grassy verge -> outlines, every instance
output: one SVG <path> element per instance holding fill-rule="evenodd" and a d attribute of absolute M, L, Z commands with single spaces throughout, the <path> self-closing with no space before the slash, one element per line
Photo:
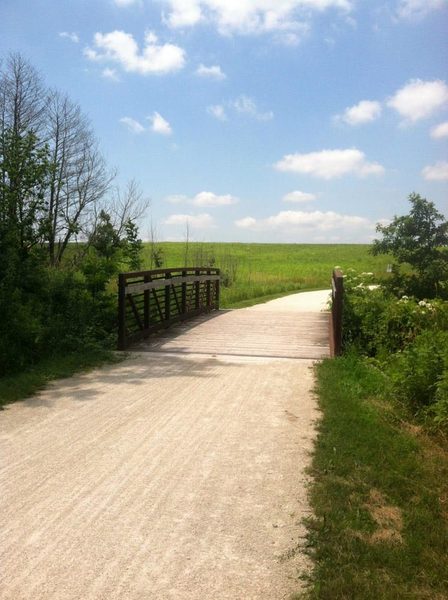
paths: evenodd
<path fill-rule="evenodd" d="M 323 414 L 311 472 L 313 479 L 311 499 L 315 516 L 308 521 L 308 550 L 316 565 L 304 597 L 334 600 L 343 599 L 448 599 L 448 445 L 445 440 L 431 438 L 420 429 L 405 422 L 398 409 L 380 399 L 384 383 L 383 375 L 354 355 L 338 359 L 324 361 L 318 368 L 318 393 Z"/>
<path fill-rule="evenodd" d="M 56 356 L 42 360 L 31 368 L 23 372 L 13 375 L 0 378 L 0 409 L 5 405 L 28 397 L 45 388 L 48 383 L 53 380 L 69 377 L 76 373 L 91 369 L 105 363 L 117 361 L 121 359 L 111 352 L 105 351 L 93 351 L 89 353 L 70 354 L 63 356 Z"/>
<path fill-rule="evenodd" d="M 156 244 L 162 255 L 164 268 L 177 267 L 187 264 L 191 266 L 209 264 L 220 268 L 224 279 L 228 279 L 231 284 L 227 288 L 224 284 L 221 289 L 221 303 L 223 308 L 250 306 L 244 303 L 256 298 L 285 294 L 302 290 L 324 289 L 331 286 L 331 271 L 336 265 L 355 269 L 359 272 L 373 272 L 378 281 L 386 276 L 387 263 L 391 262 L 389 256 L 372 256 L 369 244 L 273 244 L 211 243 L 189 242 L 188 251 L 184 243 L 178 242 L 164 242 Z M 151 245 L 146 243 L 143 252 L 143 268 L 154 268 L 151 259 Z"/>

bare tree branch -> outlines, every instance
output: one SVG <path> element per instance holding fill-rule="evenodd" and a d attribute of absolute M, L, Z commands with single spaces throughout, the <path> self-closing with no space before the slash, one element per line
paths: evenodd
<path fill-rule="evenodd" d="M 47 114 L 47 137 L 54 166 L 53 176 L 48 194 L 48 247 L 51 264 L 59 264 L 68 245 L 74 236 L 81 233 L 87 235 L 90 229 L 89 225 L 92 221 L 92 216 L 97 214 L 96 206 L 103 198 L 108 190 L 115 175 L 107 168 L 87 118 L 82 114 L 80 107 L 66 96 L 53 90 L 49 95 Z"/>
<path fill-rule="evenodd" d="M 136 180 L 130 179 L 123 190 L 118 187 L 115 188 L 111 201 L 105 209 L 111 215 L 113 224 L 119 235 L 122 234 L 125 224 L 129 221 L 138 222 L 146 212 L 150 204 L 150 199 L 145 197 Z"/>

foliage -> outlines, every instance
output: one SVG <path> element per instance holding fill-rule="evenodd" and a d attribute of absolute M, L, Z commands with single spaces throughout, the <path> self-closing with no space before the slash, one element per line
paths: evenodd
<path fill-rule="evenodd" d="M 448 423 L 448 362 L 445 355 L 444 361 L 445 359 L 444 369 L 438 381 L 435 397 L 435 402 L 428 408 L 428 413 L 432 418 L 435 424 L 443 426 L 443 425 Z"/>
<path fill-rule="evenodd" d="M 406 345 L 412 342 L 418 334 L 426 330 L 448 330 L 448 303 L 441 300 L 426 301 L 406 296 L 398 298 L 391 293 L 387 286 L 372 285 L 372 274 L 357 274 L 354 270 L 349 270 L 344 277 L 343 342 L 346 349 L 353 345 L 364 354 L 374 357 L 386 358 L 390 354 L 404 349 Z"/>
<path fill-rule="evenodd" d="M 112 347 L 114 339 L 115 319 L 115 297 L 106 288 L 109 278 L 110 271 L 98 278 L 98 273 L 86 275 L 83 271 L 71 269 L 53 269 L 30 259 L 21 264 L 21 279 L 11 283 L 4 280 L 0 282 L 0 308 L 2 315 L 0 322 L 0 376 L 22 370 L 47 356 L 68 352 L 93 351 Z M 87 270 L 88 261 L 82 266 Z"/>
<path fill-rule="evenodd" d="M 397 299 L 385 286 L 371 286 L 371 274 L 358 275 L 350 270 L 344 278 L 343 343 L 345 351 L 355 348 L 360 354 L 373 359 L 390 380 L 390 395 L 404 404 L 415 416 L 435 423 L 441 427 L 448 427 L 448 419 L 446 385 L 448 369 L 448 302 L 439 299 L 433 300 L 420 300 L 406 296 Z"/>
<path fill-rule="evenodd" d="M 391 253 L 399 264 L 394 264 L 391 285 L 396 293 L 415 295 L 419 298 L 448 297 L 448 223 L 442 214 L 436 210 L 434 203 L 428 201 L 417 194 L 413 193 L 408 197 L 412 206 L 409 214 L 394 218 L 390 225 L 377 225 L 377 231 L 383 235 L 382 239 L 374 241 L 372 251 L 374 255 Z M 412 270 L 410 274 L 404 273 L 400 266 L 408 264 Z"/>
<path fill-rule="evenodd" d="M 51 166 L 47 147 L 40 145 L 33 131 L 21 136 L 8 128 L 3 133 L 1 141 L 0 162 L 0 249 L 4 252 L 16 252 L 24 256 L 30 249 L 44 240 L 44 230 L 43 215 L 45 207 L 45 190 L 48 183 L 51 171 Z"/>
<path fill-rule="evenodd" d="M 416 336 L 412 343 L 406 346 L 403 351 L 398 353 L 391 359 L 387 372 L 391 378 L 394 395 L 407 405 L 416 413 L 422 412 L 427 415 L 436 413 L 438 417 L 437 422 L 443 424 L 443 406 L 447 407 L 446 382 L 448 375 L 448 331 L 442 331 L 426 330 Z M 448 419 L 444 422 L 448 425 Z"/>
<path fill-rule="evenodd" d="M 164 263 L 164 254 L 163 249 L 157 246 L 153 246 L 151 249 L 151 253 L 150 257 L 151 263 L 151 268 L 158 269 L 162 268 Z"/>
<path fill-rule="evenodd" d="M 41 343 L 43 331 L 41 319 L 43 308 L 40 298 L 40 287 L 44 271 L 44 256 L 38 245 L 42 240 L 41 216 L 44 203 L 43 191 L 50 172 L 50 166 L 46 147 L 39 147 L 35 136 L 32 132 L 21 136 L 10 130 L 5 130 L 1 139 L 0 166 L 0 312 L 0 374 L 8 369 L 15 368 L 19 369 L 37 357 Z"/>
<path fill-rule="evenodd" d="M 138 228 L 134 222 L 130 219 L 126 221 L 124 228 L 125 230 L 125 237 L 123 250 L 124 258 L 128 263 L 130 270 L 140 270 L 142 263 L 142 257 L 141 257 L 143 246 L 143 242 L 138 236 Z M 157 259 L 161 259 L 158 255 Z"/>
<path fill-rule="evenodd" d="M 99 152 L 90 126 L 77 105 L 57 92 L 45 90 L 41 80 L 31 65 L 19 55 L 12 55 L 0 75 L 0 312 L 0 376 L 23 370 L 47 357 L 57 358 L 60 354 L 87 352 L 98 353 L 112 346 L 115 335 L 115 297 L 111 281 L 124 264 L 138 269 L 142 245 L 134 219 L 143 207 L 143 199 L 135 182 L 129 184 L 124 195 L 118 191 L 106 207 L 107 194 L 112 175 Z M 68 244 L 82 235 L 84 244 L 73 249 Z M 69 246 L 72 261 L 61 261 Z"/>
<path fill-rule="evenodd" d="M 113 334 L 115 321 L 115 297 L 106 290 L 110 271 L 101 277 L 96 271 L 94 275 L 86 275 L 82 270 L 60 269 L 48 269 L 48 287 L 45 317 L 46 328 L 45 341 L 46 345 L 51 348 L 57 348 L 59 352 L 76 352 L 82 349 L 89 351 L 98 351 L 105 348 L 113 348 L 114 338 Z M 87 260 L 83 268 L 87 271 L 87 264 L 91 264 Z"/>
<path fill-rule="evenodd" d="M 102 210 L 99 215 L 98 223 L 91 237 L 90 242 L 91 246 L 97 251 L 98 255 L 107 260 L 111 261 L 115 258 L 120 247 L 120 238 L 111 221 L 110 215 L 103 210 Z"/>

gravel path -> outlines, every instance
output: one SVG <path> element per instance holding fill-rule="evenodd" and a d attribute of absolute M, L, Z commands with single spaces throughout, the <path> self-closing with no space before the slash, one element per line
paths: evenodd
<path fill-rule="evenodd" d="M 313 385 L 312 360 L 286 356 L 283 327 L 280 341 L 267 337 L 263 324 L 259 333 L 262 351 L 251 357 L 238 351 L 242 313 L 246 322 L 264 323 L 268 312 L 274 325 L 276 314 L 286 314 L 285 299 L 260 306 L 226 313 L 226 339 L 233 337 L 233 352 L 219 353 L 219 333 L 215 334 L 215 353 L 193 353 L 191 340 L 176 348 L 165 348 L 168 340 L 149 351 L 135 353 L 123 363 L 59 382 L 34 398 L 7 407 L 0 415 L 1 496 L 0 507 L 0 598 L 7 600 L 140 600 L 189 599 L 280 600 L 300 588 L 297 573 L 308 565 L 298 546 L 304 532 L 300 520 L 308 511 L 304 472 L 313 442 L 317 407 L 311 391 Z M 303 314 L 296 314 L 288 334 L 294 340 L 294 321 L 301 329 L 307 314 L 328 321 L 307 305 Z M 213 318 L 184 331 L 184 340 L 204 323 L 211 340 Z M 296 309 L 307 294 L 288 297 Z M 320 330 L 314 345 L 327 353 Z M 234 330 L 230 332 L 232 313 L 235 317 Z M 322 296 L 313 306 L 320 309 Z M 280 346 L 282 358 L 275 354 Z"/>

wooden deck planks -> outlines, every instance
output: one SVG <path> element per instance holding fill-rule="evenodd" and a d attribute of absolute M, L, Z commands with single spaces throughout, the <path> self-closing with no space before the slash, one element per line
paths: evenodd
<path fill-rule="evenodd" d="M 187 354 L 194 353 L 200 354 L 291 358 L 318 359 L 329 356 L 329 315 L 325 312 L 302 312 L 292 313 L 286 310 L 279 312 L 254 308 L 224 311 L 201 316 L 172 328 L 135 346 L 134 349 L 139 351 L 179 353 Z"/>

